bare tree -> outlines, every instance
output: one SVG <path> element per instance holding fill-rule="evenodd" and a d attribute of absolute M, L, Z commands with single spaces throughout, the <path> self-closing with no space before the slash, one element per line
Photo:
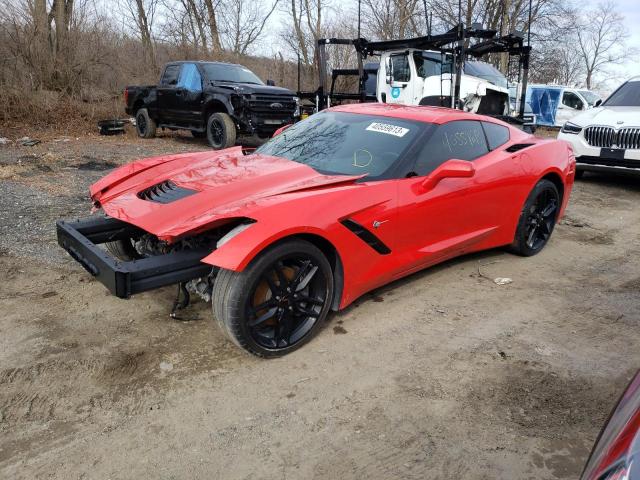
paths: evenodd
<path fill-rule="evenodd" d="M 227 49 L 236 54 L 246 54 L 248 49 L 256 43 L 262 36 L 267 22 L 274 12 L 278 4 L 278 0 L 274 0 L 271 5 L 266 5 L 262 0 L 233 0 L 228 2 L 224 5 L 223 12 L 223 18 L 227 28 L 223 35 Z"/>
<path fill-rule="evenodd" d="M 420 32 L 425 14 L 422 0 L 363 0 L 362 5 L 362 12 L 363 26 L 367 32 L 374 38 L 382 40 L 387 40 L 399 38 L 405 38 L 427 33 L 424 30 Z"/>
<path fill-rule="evenodd" d="M 601 72 L 608 66 L 619 64 L 633 53 L 625 47 L 629 34 L 624 24 L 624 17 L 618 13 L 614 2 L 608 0 L 597 5 L 595 9 L 587 11 L 582 17 L 580 22 L 576 27 L 576 33 L 579 50 L 579 55 L 585 67 L 585 83 L 587 88 L 591 88 L 594 74 Z"/>
<path fill-rule="evenodd" d="M 220 38 L 220 31 L 218 25 L 218 11 L 220 7 L 219 3 L 217 2 L 214 4 L 213 0 L 204 0 L 206 8 L 208 18 L 208 22 L 210 33 L 213 54 L 222 52 L 222 46 Z"/>
<path fill-rule="evenodd" d="M 155 43 L 152 32 L 152 29 L 158 4 L 158 0 L 118 0 L 123 9 L 125 19 L 128 23 L 128 27 L 133 29 L 139 37 L 141 42 L 146 61 L 151 65 L 154 70 L 157 70 L 157 64 L 155 50 Z"/>
<path fill-rule="evenodd" d="M 292 22 L 292 29 L 283 32 L 283 37 L 285 41 L 300 58 L 303 63 L 308 66 L 317 63 L 317 54 L 316 50 L 317 40 L 322 38 L 322 33 L 324 17 L 327 7 L 327 0 L 290 0 L 286 7 L 286 12 L 289 16 Z"/>

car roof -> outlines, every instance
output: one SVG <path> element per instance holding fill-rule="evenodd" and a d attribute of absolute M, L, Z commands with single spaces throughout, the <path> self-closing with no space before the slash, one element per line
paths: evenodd
<path fill-rule="evenodd" d="M 501 121 L 494 118 L 444 107 L 420 106 L 411 106 L 394 104 L 374 103 L 363 103 L 361 104 L 350 104 L 333 107 L 329 110 L 348 113 L 352 113 L 383 116 L 417 121 L 436 124 L 441 124 L 456 120 L 478 120 L 487 121 L 500 124 L 509 127 L 509 125 Z"/>

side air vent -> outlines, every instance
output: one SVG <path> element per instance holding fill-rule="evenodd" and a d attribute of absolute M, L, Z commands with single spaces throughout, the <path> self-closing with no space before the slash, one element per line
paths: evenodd
<path fill-rule="evenodd" d="M 163 204 L 167 204 L 197 193 L 197 191 L 177 186 L 172 180 L 167 180 L 141 191 L 137 194 L 138 198 Z"/>
<path fill-rule="evenodd" d="M 516 152 L 533 145 L 532 143 L 519 143 L 521 144 L 516 144 L 512 145 L 505 149 L 508 152 L 512 153 Z"/>
<path fill-rule="evenodd" d="M 360 224 L 353 220 L 348 218 L 341 221 L 341 223 L 377 252 L 380 254 L 385 255 L 391 253 L 391 250 L 377 237 L 370 231 Z"/>

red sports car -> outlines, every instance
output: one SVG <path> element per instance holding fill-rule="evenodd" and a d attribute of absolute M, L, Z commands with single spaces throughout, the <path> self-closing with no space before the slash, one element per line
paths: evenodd
<path fill-rule="evenodd" d="M 495 119 L 450 109 L 373 104 L 334 107 L 278 132 L 276 136 L 253 152 L 239 147 L 216 152 L 187 153 L 140 160 L 115 170 L 91 187 L 91 199 L 106 215 L 74 222 L 57 222 L 59 244 L 119 297 L 175 283 L 212 301 L 214 318 L 235 343 L 257 356 L 279 356 L 300 347 L 318 331 L 329 311 L 342 309 L 367 291 L 452 257 L 503 245 L 524 256 L 534 255 L 544 247 L 567 204 L 575 176 L 575 161 L 570 147 L 565 142 L 536 138 Z M 108 251 L 97 247 L 106 243 Z"/>

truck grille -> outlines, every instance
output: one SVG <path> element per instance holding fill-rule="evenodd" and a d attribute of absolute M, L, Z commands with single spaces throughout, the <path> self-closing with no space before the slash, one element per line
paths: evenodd
<path fill-rule="evenodd" d="M 252 111 L 267 114 L 285 114 L 292 115 L 296 107 L 294 97 L 290 96 L 272 95 L 262 95 L 254 94 L 249 100 L 249 106 Z"/>
<path fill-rule="evenodd" d="M 624 128 L 617 130 L 611 127 L 594 126 L 585 128 L 584 133 L 585 139 L 590 146 L 605 148 L 610 148 L 615 145 L 620 148 L 627 149 L 640 149 L 640 127 Z"/>
<path fill-rule="evenodd" d="M 170 180 L 167 180 L 141 191 L 137 195 L 139 199 L 165 204 L 181 199 L 196 193 L 197 191 L 181 187 L 180 187 Z"/>

